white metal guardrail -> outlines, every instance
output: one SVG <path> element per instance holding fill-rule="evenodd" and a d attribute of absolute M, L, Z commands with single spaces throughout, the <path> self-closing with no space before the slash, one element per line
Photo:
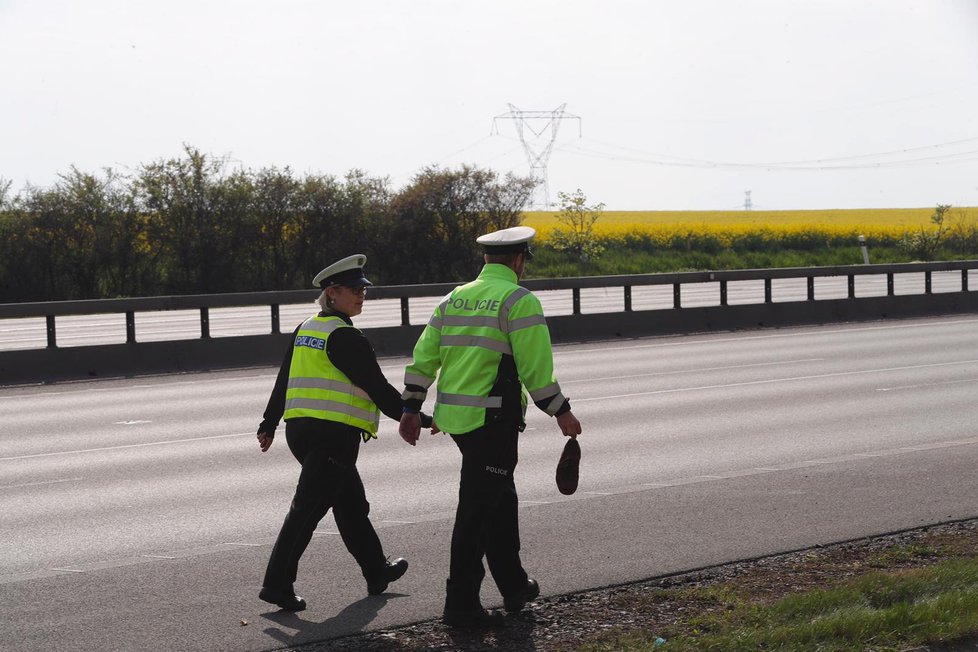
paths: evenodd
<path fill-rule="evenodd" d="M 696 272 L 526 280 L 522 284 L 542 296 L 554 342 L 668 334 L 956 313 L 978 313 L 978 292 L 969 290 L 969 272 L 978 268 L 978 260 L 944 262 Z M 289 336 L 282 331 L 282 307 L 290 322 L 302 311 L 312 311 L 317 290 L 174 296 L 99 300 L 0 304 L 0 328 L 14 321 L 32 320 L 44 326 L 35 340 L 7 351 L 0 340 L 0 385 L 84 378 L 278 364 Z M 438 299 L 456 287 L 457 283 L 371 287 L 367 297 L 383 308 L 356 320 L 380 355 L 407 355 Z M 267 326 L 256 325 L 254 310 L 246 311 L 250 329 L 212 328 L 212 310 L 223 319 L 226 311 L 257 307 L 267 310 Z M 89 325 L 85 333 L 102 335 L 109 318 L 124 324 L 124 338 L 91 340 L 70 320 L 86 315 L 105 315 Z M 137 315 L 145 321 L 146 314 L 172 315 L 180 331 L 139 331 Z M 59 320 L 68 322 L 71 345 L 58 345 Z M 187 340 L 187 317 L 196 324 Z"/>
<path fill-rule="evenodd" d="M 573 315 L 581 315 L 581 290 L 598 288 L 621 288 L 624 313 L 633 311 L 633 288 L 645 286 L 672 286 L 672 309 L 683 309 L 683 286 L 713 284 L 719 287 L 719 306 L 728 306 L 728 286 L 732 281 L 763 281 L 763 303 L 773 303 L 773 281 L 781 279 L 805 279 L 807 286 L 806 301 L 817 301 L 815 280 L 824 277 L 843 277 L 847 279 L 847 299 L 857 299 L 855 277 L 870 275 L 886 276 L 887 296 L 895 296 L 895 276 L 905 274 L 923 274 L 923 294 L 931 294 L 933 272 L 960 272 L 960 291 L 969 292 L 969 270 L 978 269 L 978 260 L 874 265 L 692 272 L 525 280 L 521 284 L 534 291 L 570 291 Z M 280 306 L 312 302 L 318 293 L 315 289 L 289 291 L 169 296 L 136 298 L 0 304 L 0 319 L 44 318 L 46 322 L 47 348 L 58 348 L 57 321 L 61 316 L 114 314 L 125 316 L 125 342 L 131 344 L 139 342 L 136 324 L 136 313 L 156 311 L 199 310 L 199 335 L 203 340 L 211 337 L 210 310 L 215 308 L 261 306 L 269 307 L 269 334 L 281 333 Z M 443 296 L 456 287 L 457 283 L 433 284 L 371 287 L 367 299 L 400 299 L 401 326 L 411 326 L 410 299 Z M 413 322 L 423 324 L 429 316 L 426 312 Z"/>

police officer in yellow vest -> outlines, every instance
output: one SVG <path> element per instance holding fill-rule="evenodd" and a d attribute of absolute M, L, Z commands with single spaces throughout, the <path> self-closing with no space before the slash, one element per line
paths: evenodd
<path fill-rule="evenodd" d="M 459 498 L 451 545 L 451 557 L 443 620 L 448 626 L 483 627 L 500 624 L 503 614 L 483 609 L 480 600 L 480 587 L 485 574 L 482 559 L 484 555 L 508 613 L 516 613 L 540 594 L 536 580 L 529 579 L 519 557 L 518 502 L 513 475 L 517 462 L 518 436 L 525 426 L 526 390 L 537 407 L 555 418 L 564 436 L 576 437 L 582 430 L 554 376 L 550 335 L 538 298 L 517 284 L 531 255 L 528 244 L 536 232 L 530 227 L 515 227 L 480 236 L 477 240 L 483 247 L 485 264 L 477 279 L 452 291 L 437 307 L 415 346 L 413 363 L 405 371 L 405 406 L 399 433 L 409 443 L 415 446 L 423 423 L 420 408 L 438 374 L 434 419 L 440 429 L 452 435 L 462 455 Z"/>
<path fill-rule="evenodd" d="M 359 253 L 334 263 L 317 274 L 312 284 L 323 291 L 318 300 L 322 311 L 302 322 L 294 333 L 257 433 L 262 453 L 270 448 L 279 419 L 285 414 L 287 446 L 302 466 L 293 500 L 270 557 L 259 598 L 289 611 L 305 610 L 306 602 L 294 592 L 298 563 L 319 522 L 331 507 L 341 538 L 361 568 L 370 595 L 381 594 L 407 570 L 408 562 L 401 558 L 389 562 L 369 518 L 369 506 L 356 465 L 360 443 L 376 437 L 380 412 L 395 420 L 400 418 L 404 406 L 399 391 L 388 383 L 379 366 L 373 349 L 363 333 L 353 326 L 351 318 L 361 313 L 369 280 L 362 274 L 366 257 Z M 432 427 L 431 417 L 423 416 L 424 427 Z"/>

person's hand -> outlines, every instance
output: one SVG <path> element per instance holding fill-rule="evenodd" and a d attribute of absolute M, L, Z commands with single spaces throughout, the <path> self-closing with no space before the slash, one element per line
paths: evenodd
<path fill-rule="evenodd" d="M 264 432 L 258 432 L 257 437 L 260 447 L 262 453 L 266 452 L 271 446 L 274 440 L 274 435 L 269 435 Z"/>
<path fill-rule="evenodd" d="M 432 422 L 431 430 L 430 434 L 434 435 L 437 434 L 441 432 L 437 425 L 433 420 Z"/>
<path fill-rule="evenodd" d="M 419 413 L 412 413 L 404 412 L 400 420 L 399 433 L 403 440 L 409 444 L 415 446 L 420 436 L 421 426 L 421 421 Z"/>
<path fill-rule="evenodd" d="M 574 438 L 578 435 L 582 433 L 582 428 L 580 423 L 577 418 L 573 415 L 572 411 L 569 410 L 557 417 L 555 417 L 563 435 Z"/>

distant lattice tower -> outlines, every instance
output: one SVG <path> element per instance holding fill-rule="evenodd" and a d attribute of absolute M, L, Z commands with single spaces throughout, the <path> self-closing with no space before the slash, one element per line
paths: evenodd
<path fill-rule="evenodd" d="M 749 190 L 745 191 L 745 195 L 744 208 L 745 211 L 752 211 L 752 205 L 751 192 L 753 192 Z"/>
<path fill-rule="evenodd" d="M 561 122 L 565 120 L 578 120 L 579 137 L 581 133 L 581 117 L 565 112 L 566 102 L 553 111 L 523 111 L 509 103 L 510 112 L 494 117 L 492 133 L 498 134 L 498 120 L 512 120 L 527 157 L 530 169 L 530 176 L 539 182 L 529 207 L 545 210 L 551 209 L 547 166 Z M 539 198 L 542 194 L 542 206 Z"/>

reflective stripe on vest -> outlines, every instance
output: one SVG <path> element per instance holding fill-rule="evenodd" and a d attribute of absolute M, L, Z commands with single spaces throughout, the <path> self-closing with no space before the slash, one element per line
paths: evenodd
<path fill-rule="evenodd" d="M 505 354 L 512 355 L 512 349 L 508 343 L 488 337 L 476 335 L 442 335 L 440 344 L 444 347 L 453 346 L 478 347 Z"/>
<path fill-rule="evenodd" d="M 458 394 L 452 394 L 441 392 L 437 392 L 437 402 L 443 405 L 447 405 L 482 408 L 498 408 L 502 406 L 502 396 L 483 397 Z"/>
<path fill-rule="evenodd" d="M 337 401 L 322 399 L 300 398 L 293 398 L 286 401 L 287 409 L 320 411 L 344 414 L 361 420 L 368 421 L 374 418 L 375 412 L 370 410 L 360 408 Z"/>
<path fill-rule="evenodd" d="M 370 399 L 369 395 L 363 390 L 357 386 L 337 380 L 312 377 L 313 378 L 299 377 L 289 379 L 287 389 L 302 388 L 324 389 L 337 392 L 348 393 L 362 399 Z"/>
<path fill-rule="evenodd" d="M 404 381 L 406 385 L 416 385 L 426 389 L 435 381 L 433 379 L 414 373 L 406 372 L 405 375 Z"/>

